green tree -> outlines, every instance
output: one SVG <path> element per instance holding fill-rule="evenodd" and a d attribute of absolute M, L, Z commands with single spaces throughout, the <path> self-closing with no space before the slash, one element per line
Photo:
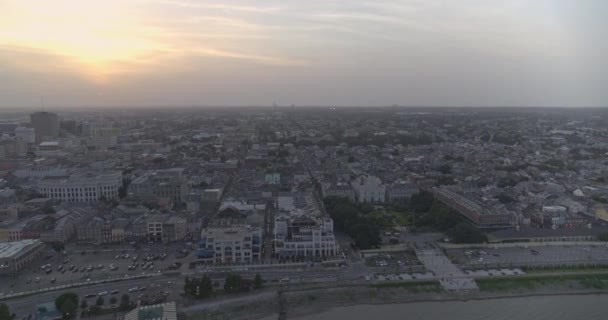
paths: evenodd
<path fill-rule="evenodd" d="M 119 300 L 115 297 L 111 297 L 109 300 L 109 303 L 113 305 L 117 303 L 118 301 Z"/>
<path fill-rule="evenodd" d="M 484 233 L 483 233 L 477 228 L 468 223 L 463 222 L 458 224 L 446 232 L 453 242 L 458 243 L 484 243 L 487 239 Z"/>
<path fill-rule="evenodd" d="M 261 289 L 263 286 L 263 280 L 260 274 L 259 273 L 255 275 L 254 282 L 254 288 L 257 289 Z"/>
<path fill-rule="evenodd" d="M 600 237 L 598 237 L 600 241 L 608 242 L 608 233 L 603 233 L 598 236 Z"/>
<path fill-rule="evenodd" d="M 418 193 L 413 195 L 410 200 L 410 205 L 414 211 L 421 212 L 428 212 L 430 209 L 434 199 L 433 195 L 430 193 L 425 191 L 421 191 Z"/>
<path fill-rule="evenodd" d="M 241 276 L 237 274 L 230 274 L 226 276 L 224 287 L 224 291 L 228 293 L 232 293 L 239 292 L 242 290 L 243 280 Z"/>
<path fill-rule="evenodd" d="M 213 284 L 210 278 L 206 275 L 204 275 L 200 280 L 198 286 L 198 293 L 197 297 L 200 298 L 207 298 L 212 296 L 213 294 Z"/>
<path fill-rule="evenodd" d="M 121 297 L 121 299 L 119 307 L 120 310 L 125 311 L 129 310 L 131 308 L 131 304 L 129 295 L 127 294 L 123 294 Z"/>
<path fill-rule="evenodd" d="M 0 320 L 11 320 L 12 317 L 11 316 L 10 311 L 7 305 L 3 303 L 1 304 L 0 305 Z"/>
<path fill-rule="evenodd" d="M 56 298 L 55 303 L 56 308 L 61 312 L 64 319 L 70 319 L 76 316 L 76 311 L 78 307 L 79 298 L 77 294 L 72 292 L 68 292 L 61 295 Z"/>
<path fill-rule="evenodd" d="M 101 296 L 97 298 L 96 303 L 97 306 L 103 306 L 105 302 L 103 296 L 102 298 Z"/>

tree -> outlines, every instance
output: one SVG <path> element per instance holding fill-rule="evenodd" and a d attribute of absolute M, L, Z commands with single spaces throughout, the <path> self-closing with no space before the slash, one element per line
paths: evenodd
<path fill-rule="evenodd" d="M 1 305 L 0 303 L 0 320 L 11 320 L 11 318 L 12 318 L 8 307 L 6 304 L 2 303 Z"/>
<path fill-rule="evenodd" d="M 446 232 L 453 242 L 458 243 L 484 243 L 487 239 L 484 233 L 483 233 L 477 228 L 468 223 L 463 223 L 458 224 Z"/>
<path fill-rule="evenodd" d="M 421 191 L 418 193 L 413 195 L 410 200 L 410 204 L 413 210 L 419 212 L 428 212 L 430 209 L 434 199 L 433 195 L 430 193 L 425 191 Z"/>
<path fill-rule="evenodd" d="M 119 300 L 115 297 L 111 297 L 109 300 L 109 303 L 113 305 L 117 303 L 118 301 Z"/>
<path fill-rule="evenodd" d="M 202 279 L 201 278 L 199 282 L 198 293 L 198 298 L 207 298 L 212 296 L 213 294 L 213 284 L 210 278 L 206 275 L 204 275 Z"/>
<path fill-rule="evenodd" d="M 63 294 L 56 298 L 55 303 L 56 308 L 62 313 L 64 319 L 70 319 L 76 316 L 76 311 L 78 307 L 79 298 L 77 294 L 72 292 L 68 292 Z"/>
<path fill-rule="evenodd" d="M 230 274 L 226 276 L 224 287 L 224 291 L 228 293 L 234 293 L 239 292 L 242 290 L 243 280 L 241 276 L 237 274 Z"/>
<path fill-rule="evenodd" d="M 103 306 L 105 302 L 103 297 L 100 296 L 96 301 L 96 305 L 99 306 Z"/>
<path fill-rule="evenodd" d="M 129 310 L 131 308 L 131 304 L 129 295 L 127 294 L 123 294 L 121 297 L 121 299 L 119 307 L 120 310 L 125 311 Z"/>
<path fill-rule="evenodd" d="M 84 299 L 81 301 L 80 308 L 83 310 L 87 309 L 88 305 L 88 302 Z"/>
<path fill-rule="evenodd" d="M 608 233 L 603 233 L 598 236 L 600 237 L 598 237 L 600 241 L 608 242 Z"/>
<path fill-rule="evenodd" d="M 262 278 L 260 274 L 256 274 L 254 280 L 254 288 L 257 289 L 261 289 L 263 286 L 263 282 Z"/>
<path fill-rule="evenodd" d="M 373 206 L 362 206 L 358 207 L 349 202 L 347 198 L 329 197 L 324 200 L 325 207 L 332 218 L 337 229 L 343 231 L 353 238 L 357 246 L 362 249 L 367 249 L 375 247 L 380 244 L 380 231 L 377 222 L 365 215 L 365 212 L 373 210 Z"/>

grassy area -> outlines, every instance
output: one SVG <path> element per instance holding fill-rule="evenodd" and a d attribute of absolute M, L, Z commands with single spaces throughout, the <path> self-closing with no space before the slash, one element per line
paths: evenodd
<path fill-rule="evenodd" d="M 442 291 L 442 287 L 438 281 L 422 281 L 420 282 L 391 282 L 376 284 L 371 285 L 370 287 L 379 289 L 386 288 L 400 288 L 412 293 L 437 292 Z"/>
<path fill-rule="evenodd" d="M 407 226 L 411 224 L 410 217 L 408 213 L 404 212 L 389 210 L 378 210 L 369 213 L 369 215 L 382 222 L 382 227 L 387 228 L 397 227 L 402 226 Z"/>
<path fill-rule="evenodd" d="M 589 289 L 604 289 L 608 288 L 608 274 L 603 274 L 599 275 L 560 275 L 540 276 L 509 278 L 496 278 L 478 279 L 476 281 L 481 291 L 503 291 L 525 289 L 534 289 L 544 287 L 560 285 L 577 285 Z"/>

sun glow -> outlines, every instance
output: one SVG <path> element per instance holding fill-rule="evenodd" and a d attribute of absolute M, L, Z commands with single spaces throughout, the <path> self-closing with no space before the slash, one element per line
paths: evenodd
<path fill-rule="evenodd" d="M 129 71 L 132 65 L 141 63 L 166 50 L 165 45 L 156 41 L 153 32 L 143 28 L 137 24 L 138 17 L 130 13 L 128 9 L 116 1 L 93 2 L 76 0 L 38 1 L 33 6 L 30 1 L 18 0 L 0 3 L 0 45 L 18 50 L 37 50 L 56 56 L 65 66 L 97 79 L 105 79 L 110 74 Z"/>

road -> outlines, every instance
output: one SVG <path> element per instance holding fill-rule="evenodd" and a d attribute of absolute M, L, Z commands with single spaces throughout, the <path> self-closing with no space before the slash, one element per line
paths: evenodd
<path fill-rule="evenodd" d="M 36 305 L 48 302 L 53 302 L 58 295 L 67 292 L 75 292 L 82 298 L 89 294 L 96 294 L 103 291 L 109 291 L 118 290 L 121 292 L 115 296 L 119 299 L 121 295 L 127 293 L 130 288 L 137 287 L 150 286 L 151 284 L 160 285 L 171 293 L 168 299 L 177 299 L 182 287 L 181 283 L 177 284 L 172 288 L 167 285 L 167 281 L 174 281 L 175 279 L 171 277 L 158 276 L 158 277 L 140 279 L 118 282 L 94 285 L 83 287 L 66 289 L 55 291 L 42 293 L 30 296 L 5 301 L 10 307 L 11 312 L 16 314 L 18 319 L 27 315 L 33 312 Z M 130 293 L 131 301 L 135 301 L 142 292 Z M 94 299 L 88 299 L 90 304 L 94 303 Z M 109 299 L 108 295 L 105 300 Z"/>

